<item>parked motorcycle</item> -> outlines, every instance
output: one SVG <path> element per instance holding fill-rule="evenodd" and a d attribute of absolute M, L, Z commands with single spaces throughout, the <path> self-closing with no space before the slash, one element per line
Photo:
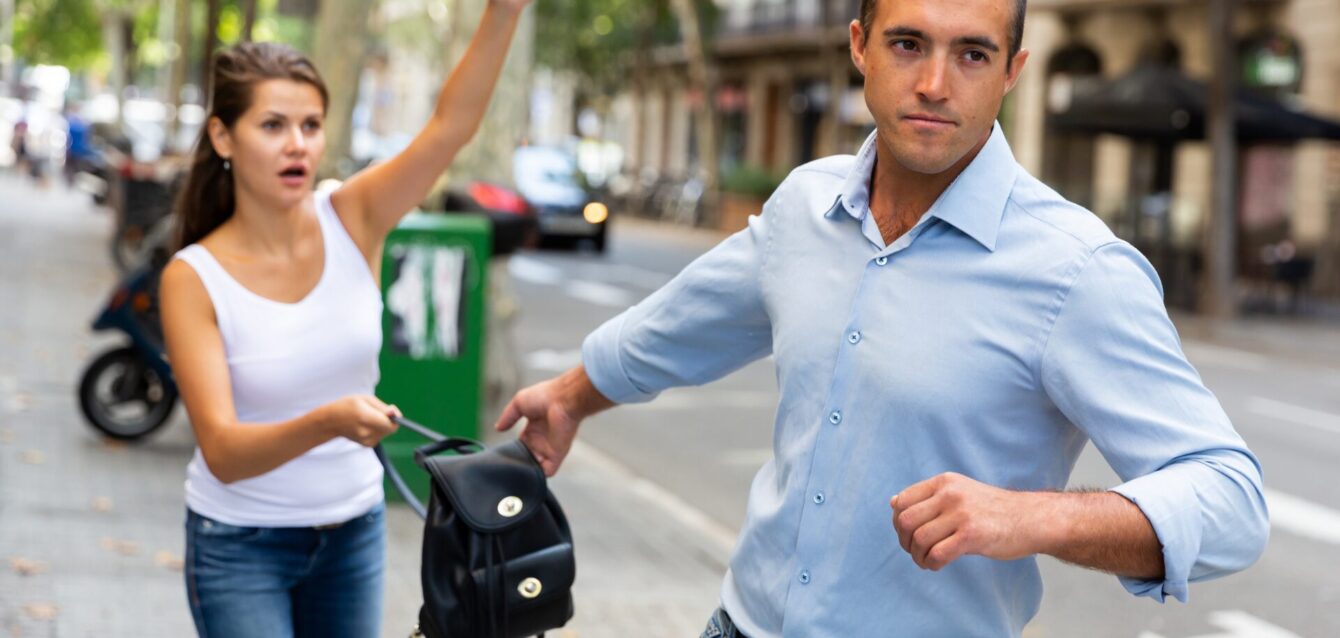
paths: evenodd
<path fill-rule="evenodd" d="M 165 354 L 158 302 L 158 286 L 161 273 L 167 262 L 171 225 L 165 221 L 155 225 L 146 241 L 155 247 L 141 265 L 119 283 L 107 304 L 91 325 L 95 331 L 116 330 L 128 336 L 128 343 L 100 354 L 88 365 L 80 381 L 78 395 L 81 410 L 91 426 L 110 438 L 127 441 L 138 440 L 161 428 L 168 420 L 177 401 L 178 390 Z"/>

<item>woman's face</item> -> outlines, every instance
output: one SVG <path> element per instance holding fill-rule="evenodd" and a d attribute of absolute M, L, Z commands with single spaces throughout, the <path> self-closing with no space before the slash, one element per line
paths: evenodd
<path fill-rule="evenodd" d="M 320 92 L 310 84 L 283 79 L 265 80 L 253 87 L 250 108 L 228 129 L 216 118 L 210 119 L 209 132 L 216 151 L 230 163 L 239 197 L 248 197 L 285 211 L 300 204 L 312 190 L 315 170 L 325 150 L 323 123 L 324 115 Z"/>

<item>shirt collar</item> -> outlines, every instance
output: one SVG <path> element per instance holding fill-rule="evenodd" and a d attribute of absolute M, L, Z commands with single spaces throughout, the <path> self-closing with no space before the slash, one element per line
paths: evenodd
<path fill-rule="evenodd" d="M 994 251 L 1002 216 L 1017 176 L 1018 165 L 999 125 L 995 124 L 988 140 L 973 160 L 931 207 L 928 214 L 954 226 L 990 250 Z M 839 211 L 844 211 L 854 219 L 863 220 L 869 211 L 869 185 L 876 159 L 877 130 L 866 139 L 857 155 L 855 164 L 845 180 L 834 206 L 828 213 L 830 217 Z"/>

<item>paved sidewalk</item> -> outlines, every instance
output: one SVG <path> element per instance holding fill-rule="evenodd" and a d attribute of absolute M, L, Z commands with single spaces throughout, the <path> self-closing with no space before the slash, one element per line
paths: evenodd
<path fill-rule="evenodd" d="M 90 334 L 86 326 L 114 284 L 105 247 L 110 225 L 107 213 L 89 207 L 86 198 L 56 190 L 41 192 L 0 174 L 0 637 L 175 637 L 193 635 L 181 574 L 184 469 L 195 443 L 181 409 L 164 431 L 139 446 L 113 445 L 99 438 L 83 422 L 74 398 L 78 375 L 92 355 L 117 341 L 114 337 Z M 696 636 L 716 602 L 732 534 L 713 525 L 591 448 L 579 446 L 552 485 L 569 515 L 577 549 L 576 617 L 558 637 Z M 395 506 L 388 517 L 390 545 L 384 637 L 405 637 L 414 623 L 419 602 L 420 521 L 403 506 Z"/>

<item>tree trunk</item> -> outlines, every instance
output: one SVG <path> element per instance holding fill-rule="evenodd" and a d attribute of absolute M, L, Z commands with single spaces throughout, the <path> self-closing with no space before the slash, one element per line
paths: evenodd
<path fill-rule="evenodd" d="M 204 35 L 204 46 L 202 58 L 201 77 L 200 83 L 203 99 L 208 105 L 211 92 L 213 55 L 219 44 L 218 33 L 220 7 L 219 0 L 207 0 L 206 7 L 206 27 Z"/>
<path fill-rule="evenodd" d="M 694 107 L 697 124 L 698 171 L 704 187 L 704 210 L 715 212 L 718 179 L 717 116 L 714 101 L 716 86 L 716 70 L 708 55 L 707 44 L 702 34 L 695 0 L 671 0 L 671 7 L 677 18 L 686 55 L 691 86 L 702 96 Z M 710 223 L 715 220 L 698 220 Z"/>
<path fill-rule="evenodd" d="M 521 19 L 488 109 L 474 138 L 455 159 L 445 178 L 447 185 L 460 186 L 477 179 L 509 184 L 513 181 L 511 161 L 514 149 L 527 134 L 529 121 L 529 94 L 533 53 L 534 9 L 527 9 Z M 447 59 L 451 68 L 460 60 L 467 48 L 487 4 L 487 0 L 457 0 L 454 7 Z"/>
<path fill-rule="evenodd" d="M 253 38 L 253 33 L 254 27 L 257 17 L 257 0 L 242 0 L 243 7 L 244 21 L 240 40 L 250 42 Z"/>
<path fill-rule="evenodd" d="M 179 114 L 182 103 L 182 94 L 186 81 L 189 57 L 191 14 L 192 0 L 170 0 L 173 4 L 173 28 L 172 39 L 175 44 L 174 56 L 171 60 L 166 93 L 166 101 L 174 106 L 174 112 Z M 167 139 L 175 140 L 178 134 L 179 124 L 178 118 L 174 117 L 168 121 Z M 202 93 L 201 100 L 205 101 L 208 97 Z"/>
<path fill-rule="evenodd" d="M 15 0 L 0 0 L 0 50 L 13 51 L 13 20 L 15 13 Z M 13 92 L 16 83 L 16 65 L 15 56 L 11 56 L 8 60 L 0 60 L 0 81 Z"/>
<path fill-rule="evenodd" d="M 134 27 L 135 21 L 133 9 L 127 9 L 126 12 L 118 15 L 120 22 L 119 27 L 122 32 L 122 40 L 124 44 L 124 62 L 126 83 L 135 86 L 139 69 L 138 62 L 138 44 L 135 39 Z"/>
<path fill-rule="evenodd" d="M 123 116 L 125 91 L 127 84 L 127 43 L 125 39 L 126 31 L 123 27 L 123 17 L 119 12 L 110 10 L 103 13 L 102 27 L 103 39 L 111 64 L 108 77 L 110 86 L 117 103 L 117 118 L 115 123 L 118 129 L 124 120 Z"/>
<path fill-rule="evenodd" d="M 350 153 L 352 134 L 352 113 L 356 103 L 359 82 L 368 48 L 370 16 L 376 0 L 323 0 L 318 10 L 313 43 L 313 61 L 327 85 L 330 101 L 325 121 L 326 152 L 318 169 L 318 176 L 343 178 L 352 172 Z"/>

